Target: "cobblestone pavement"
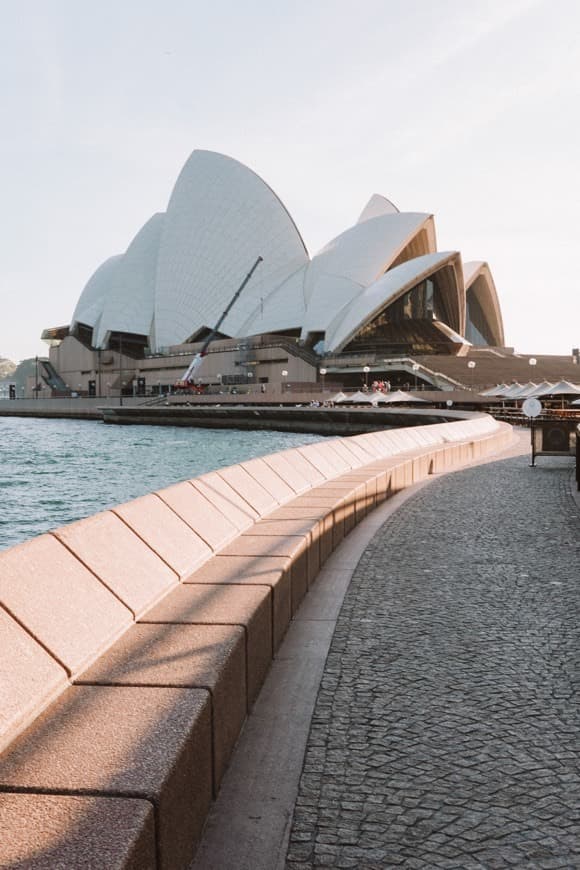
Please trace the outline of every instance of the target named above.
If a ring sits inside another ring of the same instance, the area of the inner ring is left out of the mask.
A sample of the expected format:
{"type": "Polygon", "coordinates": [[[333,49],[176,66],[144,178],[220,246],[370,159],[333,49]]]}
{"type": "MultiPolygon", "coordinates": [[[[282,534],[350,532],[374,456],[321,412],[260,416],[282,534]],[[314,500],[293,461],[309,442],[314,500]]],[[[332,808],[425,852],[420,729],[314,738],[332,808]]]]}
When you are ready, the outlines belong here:
{"type": "Polygon", "coordinates": [[[330,651],[313,718],[286,860],[287,870],[314,868],[580,868],[580,655],[579,650],[580,512],[571,494],[571,461],[541,456],[536,469],[529,469],[526,455],[450,474],[422,489],[387,521],[362,556],[346,597],[330,651]]]}

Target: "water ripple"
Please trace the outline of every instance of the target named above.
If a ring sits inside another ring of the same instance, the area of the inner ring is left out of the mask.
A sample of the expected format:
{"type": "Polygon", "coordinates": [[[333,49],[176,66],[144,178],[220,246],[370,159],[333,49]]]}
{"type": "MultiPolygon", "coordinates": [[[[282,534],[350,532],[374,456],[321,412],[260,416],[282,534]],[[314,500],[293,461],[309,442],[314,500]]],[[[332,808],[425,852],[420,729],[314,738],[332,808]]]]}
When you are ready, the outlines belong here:
{"type": "Polygon", "coordinates": [[[168,427],[115,427],[92,421],[4,418],[0,417],[0,496],[2,507],[0,522],[0,550],[36,535],[182,480],[197,476],[207,471],[258,456],[319,440],[320,436],[280,432],[195,429],[168,427]]]}

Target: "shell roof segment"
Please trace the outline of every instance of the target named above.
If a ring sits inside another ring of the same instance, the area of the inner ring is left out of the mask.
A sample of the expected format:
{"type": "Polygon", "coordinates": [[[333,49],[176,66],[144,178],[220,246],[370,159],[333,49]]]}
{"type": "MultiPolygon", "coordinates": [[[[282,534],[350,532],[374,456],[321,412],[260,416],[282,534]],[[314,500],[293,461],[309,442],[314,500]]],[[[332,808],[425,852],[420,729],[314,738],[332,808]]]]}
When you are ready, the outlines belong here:
{"type": "Polygon", "coordinates": [[[111,257],[106,260],[95,270],[82,291],[72,316],[71,325],[81,323],[94,328],[98,323],[104,308],[105,302],[111,288],[115,273],[124,255],[120,254],[111,257]]]}
{"type": "Polygon", "coordinates": [[[303,327],[303,336],[313,331],[324,331],[339,310],[358,296],[362,290],[379,278],[432,219],[431,215],[423,213],[392,213],[370,218],[353,226],[327,244],[313,259],[307,271],[305,283],[306,315],[303,327]]]}
{"type": "Polygon", "coordinates": [[[361,213],[357,221],[359,224],[371,218],[386,214],[399,213],[399,209],[389,200],[384,196],[375,193],[371,197],[361,213]]]}
{"type": "Polygon", "coordinates": [[[164,223],[164,214],[156,213],[139,231],[118,263],[112,275],[109,291],[106,297],[100,322],[93,339],[96,346],[101,347],[105,345],[110,331],[129,332],[140,335],[148,335],[151,329],[154,309],[156,267],[160,240],[164,223]]]}
{"type": "MultiPolygon", "coordinates": [[[[388,271],[364,290],[335,316],[327,329],[326,340],[327,350],[338,351],[352,338],[361,327],[367,323],[383,309],[412,287],[449,263],[458,263],[459,257],[458,252],[443,252],[424,255],[408,261],[388,271]]],[[[456,286],[458,299],[462,294],[463,287],[456,286]]]]}
{"type": "Polygon", "coordinates": [[[155,310],[154,345],[158,348],[181,342],[202,326],[213,326],[259,255],[264,258],[255,275],[222,325],[224,334],[236,335],[259,304],[265,289],[271,293],[308,261],[308,254],[295,224],[279,199],[262,179],[242,164],[226,156],[206,151],[194,151],[181,172],[170,199],[159,253],[155,310]]]}

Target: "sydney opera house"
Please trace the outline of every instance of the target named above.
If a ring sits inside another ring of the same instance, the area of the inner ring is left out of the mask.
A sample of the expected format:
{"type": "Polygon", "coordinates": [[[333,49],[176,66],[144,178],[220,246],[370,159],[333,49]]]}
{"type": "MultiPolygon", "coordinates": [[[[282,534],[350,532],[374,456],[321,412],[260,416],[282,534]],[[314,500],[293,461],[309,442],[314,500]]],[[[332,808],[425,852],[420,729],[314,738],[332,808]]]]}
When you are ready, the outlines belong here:
{"type": "Polygon", "coordinates": [[[116,253],[99,266],[82,290],[68,326],[46,329],[42,337],[52,346],[44,377],[52,388],[101,395],[123,391],[155,392],[178,381],[191,358],[214,328],[257,258],[262,260],[223,321],[195,378],[205,385],[274,383],[284,378],[296,383],[316,382],[321,370],[341,382],[364,371],[395,370],[397,359],[404,370],[415,356],[463,356],[472,349],[505,345],[500,306],[491,271],[485,261],[463,263],[459,251],[437,251],[434,216],[423,212],[402,212],[384,196],[373,194],[356,221],[311,257],[299,230],[285,206],[264,180],[240,162],[216,152],[193,151],[178,177],[165,212],[151,216],[123,253],[116,253]]]}

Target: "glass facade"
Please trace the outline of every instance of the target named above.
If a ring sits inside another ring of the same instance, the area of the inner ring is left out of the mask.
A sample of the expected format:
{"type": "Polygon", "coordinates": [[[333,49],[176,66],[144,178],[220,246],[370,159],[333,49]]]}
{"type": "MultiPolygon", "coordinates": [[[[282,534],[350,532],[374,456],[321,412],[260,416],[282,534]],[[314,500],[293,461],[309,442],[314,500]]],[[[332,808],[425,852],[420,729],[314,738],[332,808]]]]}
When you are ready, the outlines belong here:
{"type": "Polygon", "coordinates": [[[477,297],[473,290],[475,288],[471,288],[467,291],[466,298],[466,339],[476,346],[485,346],[496,344],[492,331],[477,297]]]}
{"type": "Polygon", "coordinates": [[[345,350],[356,351],[375,349],[387,353],[398,353],[405,350],[424,353],[451,352],[453,343],[437,328],[437,321],[450,325],[453,321],[452,313],[448,308],[435,275],[416,285],[384,309],[359,331],[345,350]]]}

